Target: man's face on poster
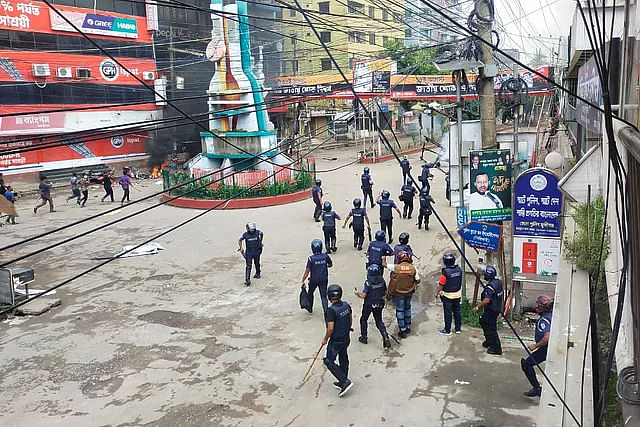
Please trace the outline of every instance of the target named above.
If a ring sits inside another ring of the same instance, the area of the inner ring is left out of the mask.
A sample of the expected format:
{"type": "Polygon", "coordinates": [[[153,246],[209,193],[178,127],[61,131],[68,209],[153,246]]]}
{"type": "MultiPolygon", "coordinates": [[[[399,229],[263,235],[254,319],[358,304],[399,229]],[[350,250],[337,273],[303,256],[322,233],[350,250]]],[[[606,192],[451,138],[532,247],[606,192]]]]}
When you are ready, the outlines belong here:
{"type": "Polygon", "coordinates": [[[473,156],[472,161],[474,170],[475,169],[477,169],[479,164],[479,158],[476,154],[476,156],[473,156]]]}
{"type": "Polygon", "coordinates": [[[476,189],[480,194],[484,194],[488,189],[489,185],[489,181],[488,174],[484,173],[483,173],[476,175],[475,181],[475,185],[476,189]]]}

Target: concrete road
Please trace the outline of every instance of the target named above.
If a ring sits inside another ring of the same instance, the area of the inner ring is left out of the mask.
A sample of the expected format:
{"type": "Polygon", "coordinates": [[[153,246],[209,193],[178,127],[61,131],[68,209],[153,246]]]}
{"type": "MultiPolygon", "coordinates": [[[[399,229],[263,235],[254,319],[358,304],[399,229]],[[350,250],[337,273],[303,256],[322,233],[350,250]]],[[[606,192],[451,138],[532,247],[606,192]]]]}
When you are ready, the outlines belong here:
{"type": "MultiPolygon", "coordinates": [[[[411,232],[410,243],[421,260],[416,263],[423,280],[414,300],[412,335],[385,351],[371,319],[368,346],[357,342],[361,301],[349,291],[365,281],[364,254],[353,249],[351,231],[340,229],[330,283],[341,283],[355,312],[350,357],[350,376],[356,384],[345,398],[337,398],[332,377],[319,360],[306,384],[300,382],[325,332],[318,297],[313,315],[298,309],[299,282],[313,238],[322,238],[321,226],[312,221],[313,203],[309,200],[284,206],[238,211],[214,211],[158,240],[166,249],[155,255],[117,260],[57,290],[63,304],[36,318],[10,318],[0,324],[0,426],[143,426],[366,426],[377,425],[408,426],[533,426],[538,403],[521,395],[528,387],[518,363],[524,352],[512,341],[504,340],[505,354],[501,357],[487,355],[481,346],[482,330],[466,328],[460,336],[440,337],[442,309],[433,297],[442,253],[454,247],[433,217],[431,231],[417,230],[414,220],[394,220],[395,240],[402,230],[411,232]],[[246,221],[254,221],[265,234],[263,277],[244,287],[244,261],[235,250],[246,221]]],[[[53,285],[100,262],[91,258],[113,255],[125,245],[138,243],[200,212],[163,206],[17,264],[36,268],[36,289],[53,285]]],[[[43,210],[33,216],[31,201],[20,201],[20,225],[2,228],[3,245],[108,208],[99,202],[100,188],[93,189],[87,208],[82,209],[56,198],[58,212],[51,214],[43,210]]],[[[344,219],[355,196],[361,196],[359,176],[362,167],[357,164],[321,176],[326,197],[344,219]]],[[[0,255],[3,261],[128,214],[137,207],[131,207],[0,255]]],[[[397,197],[401,182],[400,167],[392,161],[371,166],[375,193],[386,187],[397,197]]],[[[436,171],[432,193],[450,230],[455,228],[455,216],[444,196],[444,176],[436,171]]],[[[320,170],[351,162],[355,154],[344,149],[319,153],[320,170]]],[[[390,331],[398,336],[393,309],[388,305],[383,316],[390,331]]],[[[160,189],[151,181],[145,181],[132,198],[160,189]]],[[[376,209],[369,211],[375,230],[379,222],[376,209]]],[[[414,172],[419,172],[419,158],[411,155],[414,172]]]]}

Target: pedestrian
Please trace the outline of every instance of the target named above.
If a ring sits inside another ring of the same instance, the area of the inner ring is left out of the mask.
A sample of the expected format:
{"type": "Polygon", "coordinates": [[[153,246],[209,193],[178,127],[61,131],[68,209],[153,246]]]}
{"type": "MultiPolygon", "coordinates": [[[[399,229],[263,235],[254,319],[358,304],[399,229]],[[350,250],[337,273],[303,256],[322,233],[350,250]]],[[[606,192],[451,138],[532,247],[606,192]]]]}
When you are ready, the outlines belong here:
{"type": "Polygon", "coordinates": [[[81,201],[81,193],[78,187],[78,182],[77,173],[73,171],[72,176],[70,179],[70,183],[72,192],[72,195],[67,198],[66,197],[66,202],[73,199],[77,199],[77,204],[80,205],[81,201]]]}
{"type": "Polygon", "coordinates": [[[316,287],[319,291],[320,297],[324,315],[326,316],[326,312],[328,308],[327,292],[328,280],[328,269],[333,266],[332,261],[328,254],[322,252],[322,241],[319,239],[314,239],[311,244],[312,255],[308,257],[305,271],[302,278],[302,288],[310,274],[308,290],[309,302],[311,308],[309,312],[312,313],[314,298],[314,294],[316,287]]]}
{"type": "Polygon", "coordinates": [[[398,263],[398,256],[400,252],[407,252],[412,259],[413,255],[413,251],[410,245],[408,244],[410,235],[406,232],[402,232],[399,237],[399,244],[394,246],[393,250],[394,254],[394,263],[398,263]]]}
{"type": "Polygon", "coordinates": [[[315,184],[312,188],[312,197],[315,207],[313,215],[315,222],[320,222],[320,218],[322,211],[323,200],[322,202],[323,192],[321,186],[322,183],[320,179],[316,179],[315,184]]]}
{"type": "Polygon", "coordinates": [[[370,200],[371,208],[375,207],[373,199],[372,192],[373,181],[370,175],[369,167],[365,167],[361,176],[361,188],[363,192],[364,204],[366,207],[367,203],[367,197],[370,200]]]}
{"type": "Polygon", "coordinates": [[[341,219],[339,215],[334,211],[333,212],[331,202],[325,201],[323,205],[323,210],[322,217],[323,225],[322,229],[324,234],[326,250],[328,252],[326,253],[337,252],[336,241],[336,219],[339,220],[341,219]]]}
{"type": "Polygon", "coordinates": [[[479,322],[483,330],[485,339],[481,346],[487,348],[487,354],[498,355],[502,355],[501,343],[497,331],[497,320],[502,310],[503,284],[501,280],[496,278],[497,272],[493,266],[487,266],[484,273],[484,278],[488,281],[481,294],[481,300],[479,304],[471,309],[475,314],[479,309],[483,309],[483,313],[479,320],[479,322]]]}
{"type": "Polygon", "coordinates": [[[112,186],[113,182],[113,178],[111,173],[107,173],[102,173],[102,182],[105,193],[106,194],[102,197],[101,202],[105,202],[103,201],[108,197],[110,197],[111,202],[114,202],[114,195],[112,186]]]}
{"type": "Polygon", "coordinates": [[[352,310],[350,306],[347,302],[341,300],[343,292],[341,287],[337,284],[333,284],[328,287],[327,293],[329,301],[333,304],[327,309],[326,320],[326,331],[322,343],[323,345],[327,345],[326,355],[324,359],[324,364],[337,380],[333,385],[340,390],[338,396],[342,397],[352,388],[353,384],[348,378],[349,362],[347,350],[350,343],[350,333],[352,326],[352,310]],[[339,361],[339,366],[335,362],[337,357],[339,361]]]}
{"type": "Polygon", "coordinates": [[[413,200],[417,192],[416,188],[412,185],[413,181],[409,177],[408,180],[401,188],[401,200],[404,204],[402,216],[404,218],[411,219],[412,212],[414,207],[413,200]]]}
{"type": "Polygon", "coordinates": [[[130,186],[133,186],[131,179],[131,178],[128,173],[124,173],[120,178],[118,183],[120,184],[123,191],[123,195],[121,200],[121,204],[124,204],[125,198],[127,202],[130,202],[130,186]]]}
{"type": "Polygon", "coordinates": [[[383,267],[383,258],[387,256],[393,255],[393,250],[390,245],[385,242],[386,238],[384,230],[378,230],[375,234],[375,240],[370,243],[367,249],[366,253],[368,257],[367,268],[371,265],[374,264],[378,265],[382,270],[383,267]]]}
{"type": "Polygon", "coordinates": [[[260,258],[263,248],[263,232],[257,229],[255,223],[251,222],[246,224],[246,232],[244,232],[238,241],[239,249],[246,262],[245,277],[245,285],[248,286],[251,284],[250,277],[251,279],[252,261],[255,266],[256,271],[254,278],[258,279],[261,278],[261,273],[260,258]],[[246,241],[246,252],[243,248],[243,240],[246,241]]]}
{"type": "Polygon", "coordinates": [[[462,294],[461,290],[463,277],[461,268],[455,262],[455,256],[450,252],[446,252],[443,257],[444,268],[442,269],[438,284],[438,288],[435,294],[436,298],[439,296],[443,304],[444,320],[444,328],[438,331],[442,335],[451,336],[451,328],[452,314],[455,321],[455,334],[461,333],[461,307],[460,305],[462,294]]]}
{"type": "Polygon", "coordinates": [[[393,240],[392,235],[392,228],[393,218],[392,209],[395,209],[399,216],[401,213],[394,201],[389,199],[390,195],[389,191],[383,190],[378,198],[377,203],[380,207],[380,221],[381,229],[387,233],[389,238],[388,243],[391,244],[393,240]]]}
{"type": "Polygon", "coordinates": [[[391,346],[386,328],[382,318],[382,314],[385,303],[385,295],[387,291],[387,286],[382,274],[382,270],[377,264],[373,264],[368,267],[367,278],[364,284],[363,290],[359,292],[356,287],[354,294],[360,298],[364,299],[360,321],[361,334],[358,340],[364,344],[368,344],[367,328],[368,330],[368,320],[371,314],[373,314],[376,326],[381,334],[383,342],[383,348],[390,348],[391,346]]]}
{"type": "Polygon", "coordinates": [[[53,186],[51,183],[46,181],[46,176],[42,175],[40,178],[39,188],[40,194],[41,203],[33,208],[35,215],[38,209],[43,206],[49,203],[50,212],[55,212],[53,201],[51,194],[51,190],[53,186]]]}
{"type": "Polygon", "coordinates": [[[420,206],[419,214],[418,219],[418,229],[421,229],[424,220],[424,224],[425,230],[429,230],[429,219],[432,212],[432,208],[431,203],[435,203],[435,202],[429,193],[429,188],[425,187],[420,190],[419,200],[420,206]]]}
{"type": "Polygon", "coordinates": [[[365,207],[361,207],[362,203],[360,199],[356,197],[353,201],[354,208],[350,211],[342,227],[344,229],[350,218],[354,218],[350,226],[353,230],[354,236],[354,248],[360,251],[362,248],[364,241],[364,222],[367,221],[367,227],[370,236],[370,224],[365,207]]]}
{"type": "Polygon", "coordinates": [[[430,191],[430,184],[428,180],[432,175],[430,173],[430,168],[434,166],[430,163],[430,162],[426,162],[422,165],[422,169],[421,174],[418,178],[418,180],[421,184],[422,185],[421,189],[428,188],[429,193],[430,191]]]}
{"type": "Polygon", "coordinates": [[[82,178],[78,181],[78,187],[80,190],[82,194],[81,207],[85,207],[88,197],[90,182],[89,178],[87,174],[84,174],[82,178]]]}
{"type": "Polygon", "coordinates": [[[406,179],[410,172],[411,166],[407,155],[404,155],[403,158],[400,163],[402,168],[403,180],[402,179],[403,186],[407,181],[407,179],[406,179]]]}
{"type": "Polygon", "coordinates": [[[385,267],[391,271],[388,294],[392,296],[394,302],[399,330],[399,336],[404,339],[411,331],[411,303],[412,297],[415,292],[420,281],[420,276],[416,269],[412,264],[411,256],[405,251],[398,253],[398,264],[386,264],[385,267]]]}
{"type": "MultiPolygon", "coordinates": [[[[4,197],[13,205],[15,205],[15,201],[17,200],[17,193],[15,193],[13,189],[10,185],[6,187],[5,186],[4,197]]],[[[17,225],[16,220],[14,215],[8,214],[10,215],[7,215],[6,223],[15,225],[16,223],[17,225]]],[[[1,194],[0,197],[2,197],[1,194]]]]}
{"type": "Polygon", "coordinates": [[[532,354],[525,359],[521,359],[521,367],[527,379],[530,383],[533,388],[523,394],[528,397],[536,397],[541,395],[542,388],[537,379],[534,366],[538,365],[546,360],[552,317],[552,313],[554,301],[553,298],[547,295],[541,295],[536,300],[537,307],[536,311],[540,316],[536,324],[535,335],[535,343],[529,343],[528,348],[532,354]]]}
{"type": "Polygon", "coordinates": [[[6,190],[3,174],[1,172],[0,174],[0,195],[4,195],[6,190]]]}

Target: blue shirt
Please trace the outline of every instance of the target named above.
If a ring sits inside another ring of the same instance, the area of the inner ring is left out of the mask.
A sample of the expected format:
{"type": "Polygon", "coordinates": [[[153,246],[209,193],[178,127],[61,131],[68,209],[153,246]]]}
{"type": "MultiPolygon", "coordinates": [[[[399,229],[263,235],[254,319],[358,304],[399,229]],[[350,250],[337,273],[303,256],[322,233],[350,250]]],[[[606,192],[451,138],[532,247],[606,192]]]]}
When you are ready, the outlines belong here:
{"type": "Polygon", "coordinates": [[[393,250],[394,254],[394,264],[398,264],[398,255],[401,251],[405,251],[406,252],[411,256],[413,256],[413,252],[411,246],[407,244],[399,244],[395,246],[393,250]]]}
{"type": "Polygon", "coordinates": [[[256,254],[262,252],[262,238],[263,234],[260,230],[256,230],[254,233],[246,232],[245,231],[241,237],[241,240],[245,240],[246,244],[246,253],[251,254],[256,254]]]}
{"type": "Polygon", "coordinates": [[[384,297],[387,287],[385,280],[381,277],[377,280],[373,281],[366,280],[363,288],[362,293],[366,294],[364,301],[365,304],[375,304],[379,303],[383,301],[384,297]]]}
{"type": "Polygon", "coordinates": [[[401,165],[403,172],[408,172],[410,168],[410,164],[408,160],[403,159],[402,161],[401,159],[401,165]]]}
{"type": "Polygon", "coordinates": [[[349,216],[353,218],[353,227],[363,228],[364,226],[364,219],[367,215],[366,209],[364,208],[355,208],[350,211],[349,216]]]}
{"type": "Polygon", "coordinates": [[[39,186],[40,194],[41,198],[46,199],[50,198],[50,196],[51,184],[49,184],[43,181],[42,180],[39,184],[39,186]]]}
{"type": "Polygon", "coordinates": [[[329,211],[331,212],[323,212],[322,214],[322,218],[325,227],[335,227],[336,225],[335,221],[336,219],[340,220],[341,219],[339,215],[334,211],[329,211]]]}
{"type": "Polygon", "coordinates": [[[397,206],[393,200],[389,199],[381,199],[377,201],[377,203],[380,207],[380,218],[383,219],[392,219],[392,209],[395,208],[397,209],[397,206]]]}
{"type": "Polygon", "coordinates": [[[403,196],[404,201],[407,201],[413,198],[416,192],[416,190],[412,185],[406,184],[401,187],[401,191],[403,196]]]}
{"type": "Polygon", "coordinates": [[[377,241],[372,241],[369,245],[367,250],[368,256],[368,260],[370,264],[375,264],[382,265],[382,257],[385,256],[393,255],[393,251],[390,245],[385,242],[377,241]]]}
{"type": "Polygon", "coordinates": [[[305,268],[310,270],[311,282],[314,283],[322,283],[328,281],[328,268],[332,266],[332,261],[328,254],[324,253],[314,254],[309,257],[305,268]]]}
{"type": "Polygon", "coordinates": [[[5,198],[6,198],[13,204],[15,201],[15,195],[12,191],[8,190],[6,190],[4,194],[5,198]]]}
{"type": "Polygon", "coordinates": [[[323,196],[323,192],[320,186],[316,185],[315,184],[312,188],[312,197],[314,201],[315,202],[319,202],[321,197],[323,196]]]}
{"type": "MultiPolygon", "coordinates": [[[[535,339],[536,343],[541,341],[546,333],[550,332],[552,316],[552,312],[545,312],[540,314],[540,318],[538,320],[536,324],[535,335],[535,339]]],[[[547,349],[547,345],[539,348],[538,351],[547,349]]]]}
{"type": "Polygon", "coordinates": [[[362,174],[361,177],[361,188],[364,189],[371,189],[371,176],[368,174],[362,174]]]}

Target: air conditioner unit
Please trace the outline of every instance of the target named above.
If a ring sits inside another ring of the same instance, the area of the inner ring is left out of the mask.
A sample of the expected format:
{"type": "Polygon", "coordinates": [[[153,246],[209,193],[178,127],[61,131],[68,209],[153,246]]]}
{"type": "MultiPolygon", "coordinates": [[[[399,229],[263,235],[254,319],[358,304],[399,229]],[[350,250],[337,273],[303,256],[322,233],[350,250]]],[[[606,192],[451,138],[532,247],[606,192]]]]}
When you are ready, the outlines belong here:
{"type": "Polygon", "coordinates": [[[144,81],[152,81],[155,79],[155,75],[153,71],[143,71],[142,76],[144,81]]]}
{"type": "Polygon", "coordinates": [[[76,68],[76,77],[80,79],[87,79],[91,78],[91,69],[87,68],[76,68]]]}
{"type": "Polygon", "coordinates": [[[56,69],[56,77],[61,78],[71,78],[73,77],[72,72],[72,68],[70,67],[59,67],[57,68],[56,69]]]}
{"type": "Polygon", "coordinates": [[[49,64],[32,64],[33,72],[34,76],[37,77],[46,77],[51,75],[49,64]]]}

